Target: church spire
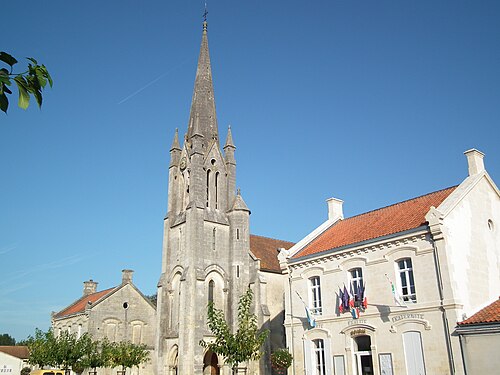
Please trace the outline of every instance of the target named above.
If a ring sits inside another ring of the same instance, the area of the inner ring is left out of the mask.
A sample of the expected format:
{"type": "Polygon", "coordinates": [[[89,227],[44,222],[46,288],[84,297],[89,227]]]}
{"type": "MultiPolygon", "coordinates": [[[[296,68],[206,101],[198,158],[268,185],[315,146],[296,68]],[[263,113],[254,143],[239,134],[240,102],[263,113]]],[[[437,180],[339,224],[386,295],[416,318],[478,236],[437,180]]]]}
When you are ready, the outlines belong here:
{"type": "Polygon", "coordinates": [[[203,23],[203,28],[201,45],[197,68],[192,101],[188,129],[188,140],[190,141],[195,132],[195,124],[198,120],[196,127],[199,134],[203,136],[203,144],[205,151],[212,139],[218,143],[218,131],[212,78],[211,67],[208,44],[207,29],[206,19],[203,23]]]}

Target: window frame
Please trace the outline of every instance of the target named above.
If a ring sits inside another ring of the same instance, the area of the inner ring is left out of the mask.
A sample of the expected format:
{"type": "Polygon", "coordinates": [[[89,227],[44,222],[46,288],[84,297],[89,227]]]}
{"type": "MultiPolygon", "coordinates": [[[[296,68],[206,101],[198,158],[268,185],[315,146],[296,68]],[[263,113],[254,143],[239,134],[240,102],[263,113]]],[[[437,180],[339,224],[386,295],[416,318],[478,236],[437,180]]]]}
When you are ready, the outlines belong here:
{"type": "Polygon", "coordinates": [[[313,370],[315,373],[315,375],[326,375],[326,362],[325,343],[322,338],[319,338],[311,340],[312,346],[312,352],[314,360],[314,365],[313,370]]]}
{"type": "Polygon", "coordinates": [[[308,279],[309,287],[309,308],[310,312],[314,315],[322,315],[322,308],[321,285],[321,279],[319,275],[315,275],[308,279]]]}
{"type": "Polygon", "coordinates": [[[402,300],[406,303],[417,303],[417,299],[414,272],[414,268],[413,263],[411,257],[407,257],[396,260],[398,287],[402,300]]]}

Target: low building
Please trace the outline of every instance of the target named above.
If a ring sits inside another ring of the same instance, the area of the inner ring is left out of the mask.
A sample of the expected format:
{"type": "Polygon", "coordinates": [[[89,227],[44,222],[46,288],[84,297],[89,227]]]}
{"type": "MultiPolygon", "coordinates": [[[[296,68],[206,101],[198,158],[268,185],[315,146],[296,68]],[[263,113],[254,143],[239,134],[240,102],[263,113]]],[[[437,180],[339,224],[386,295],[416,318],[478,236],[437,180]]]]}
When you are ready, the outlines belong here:
{"type": "Polygon", "coordinates": [[[465,374],[458,335],[453,334],[456,324],[498,296],[500,288],[500,192],[484,168],[483,154],[474,149],[465,152],[468,162],[469,176],[458,185],[349,218],[344,219],[341,199],[328,199],[328,220],[290,249],[281,251],[280,260],[284,272],[288,274],[285,323],[287,344],[294,357],[292,374],[354,374],[358,375],[377,374],[391,375],[406,374],[465,374]]]}
{"type": "Polygon", "coordinates": [[[469,318],[459,323],[455,332],[458,336],[460,340],[465,371],[465,374],[492,374],[497,373],[500,367],[500,358],[499,354],[500,346],[500,298],[498,299],[469,318]]]}
{"type": "MultiPolygon", "coordinates": [[[[112,342],[127,341],[138,344],[145,344],[151,352],[150,357],[150,362],[142,365],[139,372],[143,375],[153,374],[155,356],[154,355],[156,308],[138,289],[132,282],[133,270],[122,270],[122,281],[120,285],[97,292],[98,283],[92,280],[84,282],[83,296],[59,312],[52,314],[52,327],[56,336],[62,331],[76,333],[79,338],[83,333],[88,333],[95,339],[101,339],[106,338],[112,342]]],[[[105,369],[104,374],[112,374],[111,369],[105,369]]],[[[132,375],[137,373],[139,369],[133,368],[132,375]]]]}
{"type": "Polygon", "coordinates": [[[21,375],[21,370],[25,367],[31,367],[27,361],[29,356],[28,347],[26,346],[0,346],[0,375],[21,375]]]}

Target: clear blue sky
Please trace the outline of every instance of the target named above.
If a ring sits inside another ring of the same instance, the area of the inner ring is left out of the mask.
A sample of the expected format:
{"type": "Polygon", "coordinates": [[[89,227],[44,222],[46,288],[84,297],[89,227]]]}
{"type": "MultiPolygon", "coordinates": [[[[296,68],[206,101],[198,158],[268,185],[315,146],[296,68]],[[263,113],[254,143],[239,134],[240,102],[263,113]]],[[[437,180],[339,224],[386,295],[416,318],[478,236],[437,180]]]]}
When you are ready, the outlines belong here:
{"type": "MultiPolygon", "coordinates": [[[[460,183],[468,173],[463,151],[474,147],[486,153],[485,164],[492,178],[500,182],[500,1],[489,0],[267,1],[208,0],[209,36],[220,136],[224,141],[230,123],[237,151],[238,184],[251,211],[252,233],[296,242],[326,219],[326,199],[332,196],[343,199],[346,217],[460,183]]],[[[32,55],[48,67],[56,84],[46,92],[42,111],[33,105],[25,112],[18,108],[13,97],[8,115],[0,114],[0,149],[1,171],[0,200],[0,330],[22,340],[36,328],[48,329],[51,311],[59,310],[81,296],[83,281],[93,277],[102,289],[119,284],[123,267],[134,269],[136,285],[146,294],[153,294],[160,272],[163,217],[166,211],[169,150],[175,128],[186,131],[202,27],[203,0],[15,1],[2,3],[1,49],[19,58],[32,55]]]]}

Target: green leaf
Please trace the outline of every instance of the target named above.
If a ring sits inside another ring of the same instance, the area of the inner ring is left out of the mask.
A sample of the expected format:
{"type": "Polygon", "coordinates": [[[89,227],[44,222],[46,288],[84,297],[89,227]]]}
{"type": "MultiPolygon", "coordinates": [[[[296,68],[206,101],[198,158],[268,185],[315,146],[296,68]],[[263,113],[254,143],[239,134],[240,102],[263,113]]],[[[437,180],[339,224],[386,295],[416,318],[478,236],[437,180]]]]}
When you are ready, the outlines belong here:
{"type": "Polygon", "coordinates": [[[12,67],[14,65],[18,62],[14,57],[7,53],[2,51],[1,53],[0,51],[0,61],[2,61],[12,67]]]}
{"type": "Polygon", "coordinates": [[[18,105],[21,108],[26,110],[29,105],[30,97],[28,91],[28,85],[24,77],[20,76],[16,76],[14,79],[18,87],[19,94],[18,105]]]}
{"type": "Polygon", "coordinates": [[[40,87],[44,88],[46,86],[47,80],[42,69],[42,68],[37,66],[35,70],[36,76],[40,87]]]}
{"type": "Polygon", "coordinates": [[[38,65],[37,61],[33,58],[31,58],[27,57],[27,59],[33,63],[33,64],[38,65]]]}
{"type": "Polygon", "coordinates": [[[42,64],[41,67],[43,68],[45,76],[47,79],[49,83],[50,87],[52,87],[53,83],[53,81],[48,71],[45,66],[45,65],[42,64]]]}
{"type": "Polygon", "coordinates": [[[0,95],[0,110],[1,110],[5,113],[7,113],[8,103],[8,99],[4,92],[1,94],[0,95]]]}

